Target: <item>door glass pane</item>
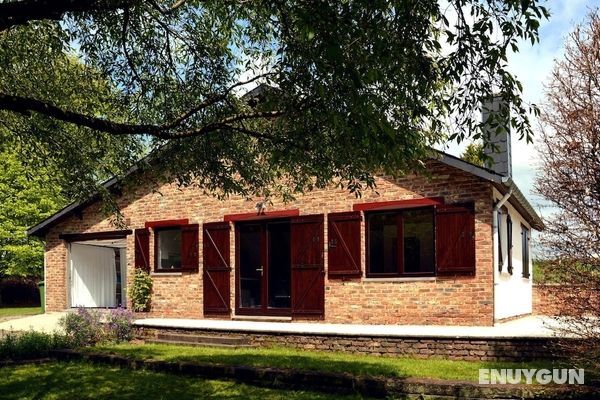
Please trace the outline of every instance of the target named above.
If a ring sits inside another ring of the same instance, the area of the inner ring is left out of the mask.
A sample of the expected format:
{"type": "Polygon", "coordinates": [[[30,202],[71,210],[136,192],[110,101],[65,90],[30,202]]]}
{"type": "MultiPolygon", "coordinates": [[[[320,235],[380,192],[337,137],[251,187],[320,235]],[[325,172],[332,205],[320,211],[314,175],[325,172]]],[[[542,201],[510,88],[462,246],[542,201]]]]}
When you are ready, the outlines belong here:
{"type": "Polygon", "coordinates": [[[434,273],[434,240],[433,209],[422,209],[420,210],[403,211],[403,218],[404,262],[404,273],[434,273]]]}
{"type": "Polygon", "coordinates": [[[261,308],[261,274],[260,270],[261,266],[261,230],[259,225],[245,225],[239,227],[239,241],[240,283],[240,307],[245,308],[261,308]]]}
{"type": "Polygon", "coordinates": [[[385,214],[374,214],[369,217],[369,272],[374,274],[389,273],[398,273],[397,260],[397,218],[396,214],[387,213],[385,214]]]}
{"type": "Polygon", "coordinates": [[[267,225],[268,243],[268,306],[271,308],[291,308],[291,281],[290,226],[286,221],[285,223],[273,223],[267,225]]]}

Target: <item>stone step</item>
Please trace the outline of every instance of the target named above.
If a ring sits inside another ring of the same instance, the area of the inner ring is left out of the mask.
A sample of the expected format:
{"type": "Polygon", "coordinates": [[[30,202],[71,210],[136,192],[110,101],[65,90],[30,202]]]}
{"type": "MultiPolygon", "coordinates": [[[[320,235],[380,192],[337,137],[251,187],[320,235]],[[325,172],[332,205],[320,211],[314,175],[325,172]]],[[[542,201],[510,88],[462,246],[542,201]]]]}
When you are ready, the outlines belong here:
{"type": "Polygon", "coordinates": [[[243,321],[266,322],[291,322],[293,317],[281,316],[261,316],[241,315],[236,315],[231,318],[234,321],[243,321]]]}
{"type": "Polygon", "coordinates": [[[215,343],[193,342],[187,341],[183,341],[160,339],[146,339],[144,343],[157,344],[163,344],[184,346],[199,347],[210,347],[229,348],[233,349],[244,348],[251,348],[256,346],[249,344],[235,344],[215,343]]]}
{"type": "Polygon", "coordinates": [[[249,340],[242,336],[216,335],[204,335],[190,334],[170,333],[166,332],[164,333],[158,332],[155,339],[161,340],[181,342],[201,344],[226,345],[248,345],[250,344],[249,340]]]}

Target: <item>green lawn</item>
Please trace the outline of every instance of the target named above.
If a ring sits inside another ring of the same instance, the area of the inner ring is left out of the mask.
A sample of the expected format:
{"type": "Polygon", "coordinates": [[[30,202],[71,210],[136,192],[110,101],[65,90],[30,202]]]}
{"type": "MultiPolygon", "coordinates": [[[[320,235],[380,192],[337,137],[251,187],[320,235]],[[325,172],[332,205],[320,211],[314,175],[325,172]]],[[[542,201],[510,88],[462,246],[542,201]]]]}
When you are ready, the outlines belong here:
{"type": "Polygon", "coordinates": [[[167,399],[179,400],[212,398],[221,399],[258,399],[262,400],[281,399],[291,400],[302,399],[321,399],[325,400],[344,399],[359,399],[354,396],[334,396],[310,392],[278,390],[255,387],[230,381],[209,380],[182,377],[147,371],[134,371],[104,366],[96,366],[86,363],[56,363],[0,368],[0,399],[126,399],[130,400],[167,399]]]}
{"type": "Polygon", "coordinates": [[[457,361],[438,359],[422,359],[398,357],[354,355],[344,353],[305,351],[288,348],[263,348],[235,349],[204,347],[194,347],[154,344],[136,345],[130,344],[98,346],[87,350],[93,352],[104,352],[142,359],[153,359],[171,361],[184,361],[230,365],[266,367],[291,368],[303,370],[334,372],[347,372],[357,375],[430,378],[437,379],[478,381],[478,368],[552,368],[551,361],[543,361],[524,363],[457,361]]]}
{"type": "Polygon", "coordinates": [[[9,308],[0,308],[0,318],[6,317],[19,316],[32,315],[44,313],[43,312],[41,307],[11,307],[9,308]]]}

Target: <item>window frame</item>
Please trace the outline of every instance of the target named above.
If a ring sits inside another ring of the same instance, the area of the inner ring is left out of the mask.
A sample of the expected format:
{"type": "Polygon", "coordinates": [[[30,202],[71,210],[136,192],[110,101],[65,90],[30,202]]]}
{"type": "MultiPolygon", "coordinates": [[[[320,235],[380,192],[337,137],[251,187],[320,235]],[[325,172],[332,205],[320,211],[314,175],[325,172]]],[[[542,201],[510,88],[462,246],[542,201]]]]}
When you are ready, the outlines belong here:
{"type": "Polygon", "coordinates": [[[428,206],[408,207],[393,209],[365,211],[365,278],[372,278],[381,279],[390,278],[407,278],[434,277],[437,275],[436,246],[436,230],[435,205],[426,205],[428,206]],[[431,210],[433,237],[433,253],[434,267],[432,272],[405,272],[404,253],[404,217],[403,213],[406,211],[415,211],[417,210],[431,210]],[[381,215],[383,214],[390,214],[395,215],[397,232],[397,249],[396,272],[390,273],[371,273],[370,248],[370,220],[373,215],[381,215]]]}
{"type": "MultiPolygon", "coordinates": [[[[171,225],[169,226],[163,226],[157,227],[153,229],[154,243],[154,272],[158,273],[182,272],[186,270],[181,266],[178,268],[159,268],[159,239],[160,233],[164,231],[175,230],[179,230],[181,236],[183,230],[181,225],[171,225]]],[[[180,256],[181,260],[180,265],[183,261],[183,255],[181,251],[182,245],[182,239],[180,235],[180,245],[179,243],[180,251],[180,256]]]]}

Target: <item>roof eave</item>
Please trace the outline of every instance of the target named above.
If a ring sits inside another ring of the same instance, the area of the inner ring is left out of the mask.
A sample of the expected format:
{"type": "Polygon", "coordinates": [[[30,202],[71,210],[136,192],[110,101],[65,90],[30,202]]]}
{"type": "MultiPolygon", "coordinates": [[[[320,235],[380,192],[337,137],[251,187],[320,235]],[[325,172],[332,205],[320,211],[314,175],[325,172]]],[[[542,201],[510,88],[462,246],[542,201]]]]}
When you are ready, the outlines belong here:
{"type": "Polygon", "coordinates": [[[507,193],[511,188],[513,192],[512,195],[517,201],[519,211],[525,218],[532,228],[540,231],[545,228],[544,224],[541,218],[515,183],[512,178],[498,174],[491,170],[467,162],[459,158],[437,150],[439,156],[439,160],[446,164],[472,174],[493,183],[496,188],[503,194],[507,193]]]}
{"type": "MultiPolygon", "coordinates": [[[[26,234],[29,236],[35,236],[43,239],[51,227],[60,222],[72,214],[83,209],[98,200],[100,196],[99,192],[94,193],[88,198],[82,201],[74,202],[62,209],[43,221],[26,230],[26,234]]],[[[112,177],[101,184],[106,190],[110,190],[115,185],[121,181],[121,178],[117,177],[112,177]]],[[[124,177],[126,177],[139,170],[141,163],[147,161],[147,156],[142,159],[142,160],[127,171],[124,177]]]]}
{"type": "Polygon", "coordinates": [[[54,223],[61,222],[60,221],[73,213],[75,213],[80,209],[85,207],[85,205],[94,201],[91,199],[89,199],[85,202],[76,202],[72,203],[53,215],[47,219],[30,228],[25,231],[28,236],[33,236],[38,237],[43,239],[47,232],[54,223]]]}
{"type": "MultiPolygon", "coordinates": [[[[544,223],[511,178],[500,175],[491,170],[469,163],[461,159],[438,150],[436,150],[437,157],[432,157],[448,165],[472,174],[493,183],[498,190],[505,193],[512,187],[514,195],[522,210],[519,210],[526,218],[531,227],[538,230],[544,230],[544,223]]],[[[27,235],[43,238],[51,227],[63,220],[73,213],[83,209],[94,202],[99,198],[99,193],[95,193],[86,200],[79,202],[75,202],[64,208],[45,220],[30,228],[26,231],[27,235]]],[[[103,188],[109,190],[122,179],[114,177],[102,183],[103,188]]],[[[148,155],[130,169],[125,175],[126,177],[137,171],[143,162],[148,162],[150,155],[148,155]]]]}
{"type": "Polygon", "coordinates": [[[513,193],[512,195],[517,201],[520,206],[524,210],[519,210],[521,214],[527,217],[527,221],[533,229],[540,231],[544,230],[545,228],[543,221],[529,202],[525,196],[511,178],[507,178],[506,182],[503,181],[504,193],[512,188],[513,193]]]}
{"type": "Polygon", "coordinates": [[[438,160],[448,165],[461,170],[468,172],[481,178],[492,182],[499,183],[503,183],[507,178],[494,172],[494,171],[488,169],[474,164],[472,164],[457,157],[448,154],[441,151],[437,151],[439,156],[438,160]]]}

